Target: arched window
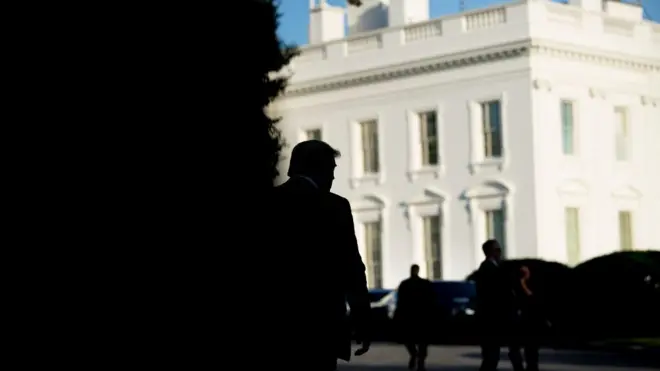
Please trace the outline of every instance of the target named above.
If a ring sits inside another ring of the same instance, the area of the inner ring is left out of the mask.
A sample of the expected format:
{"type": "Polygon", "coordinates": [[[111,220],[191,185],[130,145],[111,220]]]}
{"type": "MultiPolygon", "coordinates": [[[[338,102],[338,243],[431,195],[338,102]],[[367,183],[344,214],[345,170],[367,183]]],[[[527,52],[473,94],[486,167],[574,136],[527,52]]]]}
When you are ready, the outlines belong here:
{"type": "Polygon", "coordinates": [[[407,203],[413,242],[413,261],[421,266],[421,274],[432,280],[440,280],[447,276],[446,270],[449,266],[448,244],[446,212],[447,202],[447,196],[442,191],[427,188],[422,196],[407,203]]]}
{"type": "Polygon", "coordinates": [[[464,193],[464,198],[468,203],[467,207],[470,214],[470,218],[475,251],[476,261],[480,261],[482,257],[481,245],[488,239],[496,239],[502,247],[504,257],[514,257],[513,248],[513,225],[509,222],[511,219],[511,208],[509,199],[511,192],[511,188],[503,183],[498,181],[488,181],[467,189],[464,193]]]}
{"type": "Polygon", "coordinates": [[[370,288],[383,288],[383,284],[384,238],[383,214],[385,207],[385,203],[380,197],[369,195],[364,197],[356,202],[352,203],[352,207],[355,223],[356,236],[360,249],[360,253],[367,270],[367,283],[370,288]]]}

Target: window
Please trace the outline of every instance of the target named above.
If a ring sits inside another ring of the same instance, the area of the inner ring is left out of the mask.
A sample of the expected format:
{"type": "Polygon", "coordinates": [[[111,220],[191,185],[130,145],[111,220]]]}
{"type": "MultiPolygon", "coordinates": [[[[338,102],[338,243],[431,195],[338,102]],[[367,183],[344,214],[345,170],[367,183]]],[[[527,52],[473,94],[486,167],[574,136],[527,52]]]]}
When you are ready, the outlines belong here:
{"type": "Polygon", "coordinates": [[[576,136],[574,120],[574,107],[573,102],[565,100],[561,101],[561,110],[562,132],[562,146],[564,155],[574,155],[576,151],[575,144],[575,138],[576,136]]]}
{"type": "Polygon", "coordinates": [[[632,251],[633,249],[632,221],[631,211],[619,211],[618,215],[619,223],[620,249],[624,251],[632,251]]]}
{"type": "Polygon", "coordinates": [[[427,274],[428,279],[433,280],[438,280],[442,279],[442,253],[440,217],[437,215],[432,216],[423,217],[424,231],[424,246],[426,254],[427,274]]]}
{"type": "Polygon", "coordinates": [[[378,139],[378,128],[376,120],[370,120],[360,123],[360,128],[362,144],[363,166],[363,172],[367,174],[379,173],[379,162],[378,139]]]}
{"type": "Polygon", "coordinates": [[[482,125],[484,140],[484,158],[499,158],[502,154],[502,138],[501,115],[501,102],[498,100],[481,103],[482,125]]]}
{"type": "Polygon", "coordinates": [[[439,160],[438,147],[437,113],[433,110],[428,112],[424,112],[419,114],[420,131],[422,155],[422,165],[426,166],[433,165],[437,165],[439,160]]]}
{"type": "Polygon", "coordinates": [[[375,222],[369,222],[364,224],[365,234],[365,240],[367,265],[368,281],[371,288],[382,288],[382,256],[381,233],[381,224],[379,220],[375,222]]]}
{"type": "Polygon", "coordinates": [[[322,140],[322,133],[321,129],[310,129],[312,130],[308,130],[305,132],[306,140],[322,140]]]}
{"type": "Polygon", "coordinates": [[[579,213],[579,208],[570,207],[565,209],[565,217],[567,260],[569,265],[577,265],[580,261],[580,246],[579,213]]]}
{"type": "Polygon", "coordinates": [[[615,115],[615,135],[616,157],[617,161],[628,161],[630,157],[630,131],[628,113],[626,108],[622,107],[615,107],[614,111],[615,115]]]}
{"type": "Polygon", "coordinates": [[[498,209],[496,210],[488,210],[484,212],[485,220],[485,231],[487,239],[493,239],[497,240],[502,248],[504,257],[506,239],[505,232],[505,224],[504,209],[498,209]]]}

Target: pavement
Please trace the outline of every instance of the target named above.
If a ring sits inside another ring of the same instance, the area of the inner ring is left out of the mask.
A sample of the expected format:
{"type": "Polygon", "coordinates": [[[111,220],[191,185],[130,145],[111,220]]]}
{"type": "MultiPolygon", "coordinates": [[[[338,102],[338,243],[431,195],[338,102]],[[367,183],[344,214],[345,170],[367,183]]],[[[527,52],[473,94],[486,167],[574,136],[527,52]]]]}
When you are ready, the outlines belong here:
{"type": "MultiPolygon", "coordinates": [[[[587,351],[565,350],[542,349],[540,357],[540,371],[643,371],[660,370],[660,357],[637,354],[611,352],[605,351],[587,351]]],[[[408,356],[403,346],[395,344],[374,344],[368,353],[360,357],[353,357],[350,363],[340,362],[338,371],[407,371],[408,356]]],[[[427,360],[427,371],[477,371],[480,364],[480,349],[475,346],[434,346],[429,349],[429,356],[427,360]]],[[[504,349],[503,349],[499,370],[513,370],[504,349]]]]}

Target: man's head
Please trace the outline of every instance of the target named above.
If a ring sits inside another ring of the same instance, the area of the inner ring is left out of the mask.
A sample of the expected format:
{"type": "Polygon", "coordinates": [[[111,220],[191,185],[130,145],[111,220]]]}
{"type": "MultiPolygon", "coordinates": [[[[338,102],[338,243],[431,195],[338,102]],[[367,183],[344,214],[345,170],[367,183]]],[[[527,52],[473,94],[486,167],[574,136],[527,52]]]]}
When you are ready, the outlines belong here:
{"type": "Polygon", "coordinates": [[[482,248],[483,251],[485,255],[488,259],[493,259],[497,261],[501,260],[501,249],[500,245],[497,240],[493,239],[490,239],[483,243],[482,248]]]}
{"type": "Polygon", "coordinates": [[[334,177],[334,170],[336,166],[335,159],[340,156],[340,152],[323,141],[315,140],[310,140],[297,144],[292,150],[288,174],[290,177],[297,176],[305,176],[311,178],[321,190],[330,191],[334,177]]]}
{"type": "Polygon", "coordinates": [[[410,269],[410,273],[411,277],[418,277],[419,275],[420,268],[417,264],[413,264],[410,269]]]}

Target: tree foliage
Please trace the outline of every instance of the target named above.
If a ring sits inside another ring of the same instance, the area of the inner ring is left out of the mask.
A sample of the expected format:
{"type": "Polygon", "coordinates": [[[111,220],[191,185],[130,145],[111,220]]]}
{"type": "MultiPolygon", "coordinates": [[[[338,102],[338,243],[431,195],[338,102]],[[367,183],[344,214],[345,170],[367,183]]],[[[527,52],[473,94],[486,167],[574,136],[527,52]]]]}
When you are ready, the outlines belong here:
{"type": "Polygon", "coordinates": [[[266,187],[271,185],[277,174],[277,165],[282,144],[280,134],[275,125],[280,119],[268,116],[266,109],[286,88],[287,78],[282,76],[273,76],[289,64],[292,58],[298,54],[298,50],[293,46],[284,44],[277,35],[277,30],[280,15],[277,9],[278,3],[273,0],[242,0],[249,1],[252,9],[250,13],[254,20],[250,24],[252,29],[246,41],[254,52],[249,61],[254,64],[254,70],[248,75],[244,76],[245,83],[253,95],[250,99],[251,108],[244,124],[253,126],[249,129],[249,136],[255,143],[254,147],[257,152],[253,158],[255,172],[261,176],[258,182],[266,187]]]}
{"type": "MultiPolygon", "coordinates": [[[[649,336],[658,334],[660,330],[660,323],[655,319],[660,311],[660,251],[636,251],[632,252],[618,252],[594,258],[571,268],[562,264],[535,259],[515,259],[503,262],[502,267],[509,276],[515,276],[521,265],[527,265],[532,273],[531,289],[541,295],[545,313],[553,324],[553,334],[561,343],[571,339],[578,342],[606,337],[649,336]]],[[[467,280],[475,280],[479,276],[476,270],[468,276],[467,280]]]]}
{"type": "Polygon", "coordinates": [[[660,323],[656,320],[660,307],[660,251],[631,251],[629,252],[619,252],[597,257],[582,263],[574,268],[571,301],[575,309],[572,316],[577,320],[573,324],[576,329],[591,329],[589,334],[596,337],[603,336],[645,336],[649,333],[655,335],[660,331],[660,323]],[[601,318],[608,318],[607,326],[602,325],[601,318]]]}

